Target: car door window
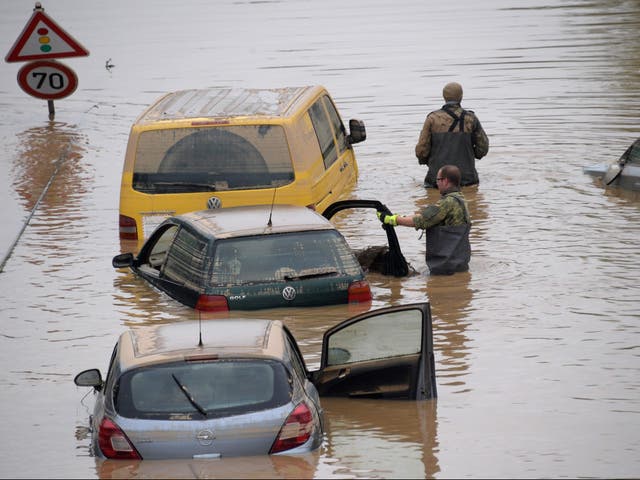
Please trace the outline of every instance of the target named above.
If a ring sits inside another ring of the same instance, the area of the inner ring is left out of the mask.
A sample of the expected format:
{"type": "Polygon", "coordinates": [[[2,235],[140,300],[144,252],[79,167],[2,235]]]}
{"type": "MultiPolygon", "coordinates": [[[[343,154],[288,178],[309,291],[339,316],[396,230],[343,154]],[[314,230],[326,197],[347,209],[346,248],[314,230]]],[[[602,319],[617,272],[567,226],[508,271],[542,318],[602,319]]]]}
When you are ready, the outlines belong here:
{"type": "Polygon", "coordinates": [[[148,263],[149,266],[155,269],[159,270],[164,263],[169,249],[178,230],[178,225],[171,225],[159,236],[156,242],[152,245],[145,263],[148,263]]]}
{"type": "Polygon", "coordinates": [[[209,269],[207,264],[208,258],[207,254],[208,244],[207,240],[198,236],[182,227],[178,232],[172,245],[167,255],[167,259],[162,271],[164,276],[168,279],[174,282],[197,291],[200,291],[205,283],[209,273],[209,269]]]}
{"type": "Polygon", "coordinates": [[[311,378],[321,395],[353,397],[423,399],[436,397],[435,370],[433,356],[433,343],[430,308],[428,302],[408,305],[378,309],[352,318],[328,330],[324,335],[320,370],[312,372],[311,378]]]}
{"type": "Polygon", "coordinates": [[[331,100],[328,96],[324,96],[323,99],[326,109],[329,115],[330,121],[334,131],[338,146],[340,155],[345,149],[347,145],[346,138],[346,133],[345,128],[335,106],[331,100]]]}
{"type": "Polygon", "coordinates": [[[290,354],[290,361],[293,368],[296,371],[299,378],[307,378],[307,370],[303,358],[296,341],[286,326],[285,325],[284,329],[290,354]]]}
{"type": "Polygon", "coordinates": [[[112,352],[106,376],[104,380],[105,385],[109,383],[111,383],[111,381],[114,375],[114,372],[116,361],[118,349],[118,344],[116,344],[112,352]]]}
{"type": "Polygon", "coordinates": [[[337,159],[338,153],[331,124],[323,105],[323,99],[321,98],[313,104],[309,110],[310,115],[321,149],[324,161],[325,168],[329,168],[337,159]]]}
{"type": "Polygon", "coordinates": [[[422,318],[420,310],[409,310],[407,311],[393,312],[349,325],[337,331],[327,338],[328,353],[326,365],[346,364],[416,354],[420,353],[422,333],[422,318]]]}

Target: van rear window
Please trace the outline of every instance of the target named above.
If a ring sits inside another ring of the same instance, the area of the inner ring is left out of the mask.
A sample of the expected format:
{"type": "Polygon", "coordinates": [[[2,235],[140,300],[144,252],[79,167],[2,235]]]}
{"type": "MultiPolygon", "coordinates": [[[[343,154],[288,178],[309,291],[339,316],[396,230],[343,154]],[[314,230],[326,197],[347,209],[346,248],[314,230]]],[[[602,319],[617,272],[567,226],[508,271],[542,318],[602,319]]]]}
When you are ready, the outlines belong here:
{"type": "Polygon", "coordinates": [[[282,364],[273,360],[227,359],[223,360],[200,362],[180,362],[136,369],[122,375],[115,397],[116,409],[120,415],[130,418],[185,419],[207,417],[213,418],[248,413],[278,407],[290,401],[291,389],[287,371],[282,364]]]}
{"type": "Polygon", "coordinates": [[[284,131],[280,125],[257,125],[225,126],[153,130],[141,133],[137,146],[133,178],[133,188],[144,193],[181,193],[207,191],[241,190],[278,187],[294,181],[293,167],[284,131]]]}

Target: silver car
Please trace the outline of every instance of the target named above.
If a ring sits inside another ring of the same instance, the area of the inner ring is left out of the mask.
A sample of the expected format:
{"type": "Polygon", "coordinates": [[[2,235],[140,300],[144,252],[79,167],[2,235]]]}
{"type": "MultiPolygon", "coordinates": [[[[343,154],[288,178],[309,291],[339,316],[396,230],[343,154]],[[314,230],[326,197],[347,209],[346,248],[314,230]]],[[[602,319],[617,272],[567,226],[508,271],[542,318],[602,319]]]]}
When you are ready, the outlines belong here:
{"type": "Polygon", "coordinates": [[[324,429],[320,395],[362,398],[389,398],[424,399],[436,397],[436,390],[430,308],[427,302],[370,311],[347,320],[324,332],[320,370],[308,372],[295,338],[281,321],[261,319],[233,319],[184,322],[132,329],[121,334],[112,355],[107,375],[104,381],[98,369],[85,370],[75,377],[75,385],[94,388],[95,406],[91,416],[92,450],[97,457],[122,459],[212,458],[234,456],[308,452],[321,445],[324,429]]]}

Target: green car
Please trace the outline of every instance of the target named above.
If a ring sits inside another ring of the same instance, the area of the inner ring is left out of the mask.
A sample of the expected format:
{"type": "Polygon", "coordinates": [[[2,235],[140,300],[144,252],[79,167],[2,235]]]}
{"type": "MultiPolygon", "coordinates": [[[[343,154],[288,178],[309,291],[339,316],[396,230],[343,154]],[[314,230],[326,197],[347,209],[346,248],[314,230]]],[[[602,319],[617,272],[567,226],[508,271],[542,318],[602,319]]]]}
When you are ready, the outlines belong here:
{"type": "Polygon", "coordinates": [[[184,305],[203,311],[250,310],[269,308],[313,306],[371,302],[371,291],[362,267],[344,238],[327,218],[306,207],[290,205],[257,205],[203,210],[170,217],[160,224],[143,245],[138,255],[123,253],[113,258],[114,268],[130,268],[137,274],[184,305]]]}

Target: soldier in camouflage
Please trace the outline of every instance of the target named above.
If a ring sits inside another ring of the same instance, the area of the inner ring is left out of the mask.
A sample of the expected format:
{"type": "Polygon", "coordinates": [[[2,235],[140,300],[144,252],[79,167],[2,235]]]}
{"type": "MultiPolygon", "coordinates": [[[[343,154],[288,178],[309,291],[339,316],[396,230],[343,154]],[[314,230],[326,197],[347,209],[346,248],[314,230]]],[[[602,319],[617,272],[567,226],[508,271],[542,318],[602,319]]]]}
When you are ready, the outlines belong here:
{"type": "Polygon", "coordinates": [[[463,109],[460,104],[462,99],[463,92],[461,84],[453,82],[447,84],[443,90],[443,96],[446,103],[440,110],[429,113],[423,125],[415,151],[419,164],[428,166],[428,171],[424,181],[425,188],[437,188],[436,181],[436,172],[445,164],[456,164],[462,171],[461,186],[477,184],[479,180],[475,165],[475,160],[480,159],[488,153],[489,147],[489,140],[481,125],[479,120],[473,111],[463,109]]]}
{"type": "Polygon", "coordinates": [[[459,168],[454,165],[444,165],[438,170],[436,180],[441,197],[437,203],[427,206],[420,212],[412,216],[388,215],[378,212],[379,219],[385,224],[407,226],[426,231],[426,262],[431,274],[438,275],[448,275],[456,272],[468,270],[471,252],[469,240],[469,233],[471,224],[466,200],[460,190],[461,173],[459,168]]]}

